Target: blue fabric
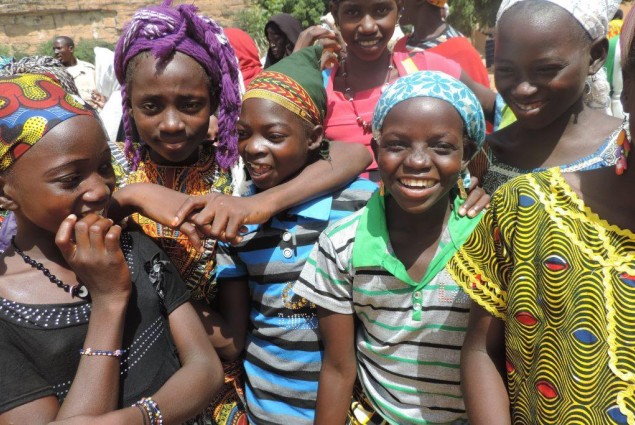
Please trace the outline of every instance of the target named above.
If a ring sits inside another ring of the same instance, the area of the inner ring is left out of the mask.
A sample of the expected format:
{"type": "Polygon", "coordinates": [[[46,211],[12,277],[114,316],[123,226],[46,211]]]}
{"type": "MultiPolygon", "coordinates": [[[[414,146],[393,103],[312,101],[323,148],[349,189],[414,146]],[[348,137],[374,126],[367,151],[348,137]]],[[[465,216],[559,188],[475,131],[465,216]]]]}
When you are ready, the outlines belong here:
{"type": "Polygon", "coordinates": [[[236,246],[220,243],[217,258],[217,278],[219,282],[240,278],[248,280],[251,298],[250,331],[247,339],[245,365],[247,410],[252,423],[277,423],[312,424],[322,355],[319,340],[317,315],[315,306],[294,293],[293,288],[319,235],[329,224],[356,211],[364,206],[377,187],[374,183],[363,179],[358,179],[346,187],[331,194],[305,203],[279,214],[267,223],[259,226],[250,226],[241,243],[236,246]]]}

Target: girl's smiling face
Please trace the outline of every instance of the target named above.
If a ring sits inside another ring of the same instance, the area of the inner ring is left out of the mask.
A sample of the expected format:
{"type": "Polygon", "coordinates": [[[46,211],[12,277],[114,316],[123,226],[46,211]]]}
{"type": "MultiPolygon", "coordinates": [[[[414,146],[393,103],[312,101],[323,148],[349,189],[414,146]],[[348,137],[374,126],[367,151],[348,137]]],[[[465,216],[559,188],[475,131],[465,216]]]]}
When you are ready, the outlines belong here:
{"type": "Polygon", "coordinates": [[[464,160],[464,124],[458,112],[447,101],[426,97],[419,97],[406,100],[393,107],[385,118],[381,132],[381,141],[376,148],[377,161],[383,183],[386,189],[402,210],[414,214],[419,214],[428,210],[442,199],[446,198],[450,189],[455,186],[462,169],[466,164],[464,160]]]}
{"type": "Polygon", "coordinates": [[[253,182],[259,189],[264,190],[277,186],[295,175],[307,165],[311,152],[319,147],[322,137],[322,126],[317,126],[311,129],[309,124],[292,112],[270,100],[258,98],[249,98],[243,103],[240,118],[237,125],[239,140],[239,151],[245,163],[253,182]]]}
{"type": "Polygon", "coordinates": [[[344,0],[337,3],[331,2],[331,11],[340,30],[342,37],[346,43],[347,54],[354,54],[357,58],[367,61],[377,60],[386,49],[395,29],[398,19],[398,13],[402,4],[402,0],[344,0]]]}
{"type": "Polygon", "coordinates": [[[545,127],[574,107],[581,107],[586,78],[600,66],[591,55],[591,41],[578,22],[566,12],[554,7],[553,13],[531,14],[512,9],[505,13],[499,22],[497,30],[495,57],[495,75],[496,87],[517,118],[520,125],[529,128],[537,129],[545,127]]]}
{"type": "Polygon", "coordinates": [[[143,53],[133,59],[129,66],[134,66],[132,79],[129,84],[130,112],[141,141],[149,147],[152,160],[158,163],[167,165],[190,164],[197,161],[199,145],[206,140],[210,116],[212,112],[208,77],[201,65],[187,55],[177,52],[164,68],[157,69],[157,60],[151,54],[143,53]]]}
{"type": "Polygon", "coordinates": [[[110,151],[103,128],[96,118],[84,116],[77,116],[60,123],[47,133],[14,164],[2,178],[3,186],[3,197],[8,198],[10,209],[37,227],[53,233],[57,231],[62,221],[71,214],[81,217],[89,213],[101,215],[105,214],[115,185],[115,177],[111,162],[110,151]]]}

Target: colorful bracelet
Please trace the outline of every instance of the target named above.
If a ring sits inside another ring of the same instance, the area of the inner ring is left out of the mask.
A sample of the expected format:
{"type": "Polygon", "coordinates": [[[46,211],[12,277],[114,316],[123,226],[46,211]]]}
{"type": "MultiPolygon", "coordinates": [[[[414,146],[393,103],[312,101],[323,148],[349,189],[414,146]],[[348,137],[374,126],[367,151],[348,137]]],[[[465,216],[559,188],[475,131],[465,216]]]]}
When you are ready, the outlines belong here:
{"type": "Polygon", "coordinates": [[[80,355],[91,356],[102,356],[113,357],[118,358],[125,354],[125,349],[120,349],[112,351],[106,350],[98,350],[90,348],[81,348],[80,351],[80,355]]]}
{"type": "Polygon", "coordinates": [[[146,411],[141,405],[136,404],[131,407],[136,407],[140,412],[142,415],[143,425],[149,425],[148,423],[146,411]]]}
{"type": "Polygon", "coordinates": [[[141,406],[145,411],[149,417],[150,425],[163,425],[163,418],[157,403],[150,397],[144,397],[134,404],[133,406],[141,406]]]}

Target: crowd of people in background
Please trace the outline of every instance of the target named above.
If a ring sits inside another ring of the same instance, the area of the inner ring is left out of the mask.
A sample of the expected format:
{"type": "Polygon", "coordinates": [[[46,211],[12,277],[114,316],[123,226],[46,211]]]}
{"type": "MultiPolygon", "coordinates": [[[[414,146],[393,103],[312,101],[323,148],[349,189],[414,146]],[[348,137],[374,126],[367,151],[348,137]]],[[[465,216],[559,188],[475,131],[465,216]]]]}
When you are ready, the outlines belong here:
{"type": "Polygon", "coordinates": [[[492,68],[468,38],[448,23],[448,0],[332,0],[320,24],[304,28],[292,14],[271,15],[262,31],[268,47],[262,55],[252,37],[240,28],[224,28],[193,5],[167,1],[138,9],[124,28],[114,50],[95,48],[95,65],[76,58],[73,38],[56,36],[49,55],[6,60],[0,67],[0,423],[7,424],[377,425],[452,424],[635,424],[635,330],[635,203],[631,133],[635,127],[635,11],[624,17],[619,0],[502,0],[491,36],[492,68]]]}

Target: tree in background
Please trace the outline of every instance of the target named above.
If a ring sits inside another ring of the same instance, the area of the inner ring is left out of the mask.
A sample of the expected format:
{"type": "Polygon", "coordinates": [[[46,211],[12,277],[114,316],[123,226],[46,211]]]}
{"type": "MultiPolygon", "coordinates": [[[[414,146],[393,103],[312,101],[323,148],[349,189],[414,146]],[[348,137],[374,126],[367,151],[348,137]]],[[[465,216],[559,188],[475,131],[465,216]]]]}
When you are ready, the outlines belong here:
{"type": "Polygon", "coordinates": [[[471,35],[474,29],[483,29],[489,27],[494,27],[496,19],[496,14],[501,4],[502,0],[449,0],[450,12],[448,20],[450,24],[459,30],[464,34],[471,35]]]}
{"type": "Polygon", "coordinates": [[[329,0],[252,0],[252,4],[236,14],[233,18],[233,25],[246,31],[256,42],[262,53],[266,48],[267,43],[264,34],[264,27],[271,16],[280,13],[289,13],[298,19],[304,28],[316,24],[327,9],[329,0]]]}

